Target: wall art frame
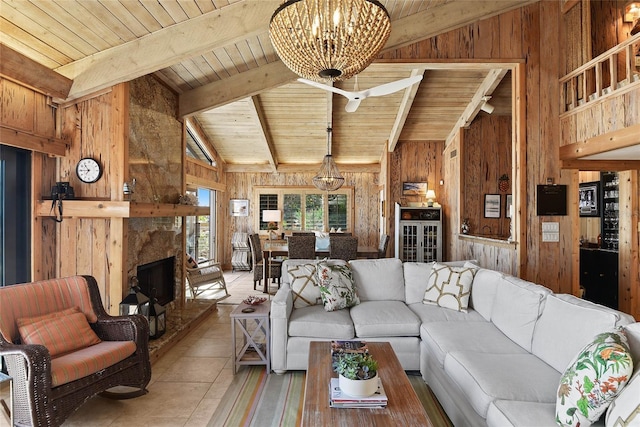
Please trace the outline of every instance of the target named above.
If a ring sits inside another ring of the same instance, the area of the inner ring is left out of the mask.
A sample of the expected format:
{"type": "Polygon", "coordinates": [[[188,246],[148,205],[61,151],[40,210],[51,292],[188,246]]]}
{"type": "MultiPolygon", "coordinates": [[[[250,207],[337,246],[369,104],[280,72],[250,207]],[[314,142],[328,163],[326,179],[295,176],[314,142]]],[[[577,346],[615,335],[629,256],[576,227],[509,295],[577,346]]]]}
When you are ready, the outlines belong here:
{"type": "Polygon", "coordinates": [[[402,195],[422,195],[422,196],[426,195],[428,184],[427,182],[403,182],[402,187],[402,195]]]}
{"type": "Polygon", "coordinates": [[[230,215],[237,217],[245,217],[249,215],[249,199],[230,199],[230,215]]]}
{"type": "Polygon", "coordinates": [[[485,194],[484,201],[484,218],[501,218],[501,194],[485,194]]]}

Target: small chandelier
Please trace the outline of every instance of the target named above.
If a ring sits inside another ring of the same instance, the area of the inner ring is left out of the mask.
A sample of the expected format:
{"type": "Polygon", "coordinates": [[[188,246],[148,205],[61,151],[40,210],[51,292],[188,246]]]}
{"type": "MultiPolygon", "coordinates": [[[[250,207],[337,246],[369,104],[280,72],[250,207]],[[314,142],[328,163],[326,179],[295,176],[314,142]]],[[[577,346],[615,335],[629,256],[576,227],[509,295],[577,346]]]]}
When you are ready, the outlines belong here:
{"type": "Polygon", "coordinates": [[[343,185],[345,180],[341,175],[331,155],[331,136],[332,128],[327,126],[328,140],[328,153],[324,158],[319,172],[313,179],[313,183],[315,187],[323,191],[334,191],[338,189],[343,185]]]}
{"type": "Polygon", "coordinates": [[[378,0],[286,0],[278,7],[271,17],[269,31],[271,42],[278,55],[285,65],[301,77],[312,80],[345,80],[360,72],[370,64],[387,42],[391,31],[390,17],[383,5],[378,0]]]}

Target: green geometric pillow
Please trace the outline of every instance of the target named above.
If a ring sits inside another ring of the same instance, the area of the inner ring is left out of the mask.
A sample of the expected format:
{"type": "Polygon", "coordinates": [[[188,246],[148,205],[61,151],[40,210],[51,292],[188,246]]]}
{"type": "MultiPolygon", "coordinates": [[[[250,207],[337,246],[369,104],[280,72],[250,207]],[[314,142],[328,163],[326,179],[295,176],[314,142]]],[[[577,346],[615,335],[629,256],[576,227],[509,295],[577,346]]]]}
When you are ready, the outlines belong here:
{"type": "Polygon", "coordinates": [[[595,337],[594,341],[585,346],[563,374],[557,393],[556,410],[556,422],[562,426],[574,426],[587,427],[597,421],[628,381],[633,371],[633,363],[626,337],[621,328],[616,330],[599,334],[595,337]]]}
{"type": "Polygon", "coordinates": [[[354,306],[360,303],[359,297],[356,294],[352,271],[349,265],[330,265],[324,261],[320,261],[317,266],[316,273],[317,281],[319,284],[322,300],[326,311],[333,311],[354,306]]]}
{"type": "Polygon", "coordinates": [[[290,286],[293,296],[293,304],[295,308],[300,308],[318,304],[321,302],[321,294],[320,289],[316,280],[316,263],[309,263],[307,264],[302,264],[289,266],[288,271],[290,286]]]}

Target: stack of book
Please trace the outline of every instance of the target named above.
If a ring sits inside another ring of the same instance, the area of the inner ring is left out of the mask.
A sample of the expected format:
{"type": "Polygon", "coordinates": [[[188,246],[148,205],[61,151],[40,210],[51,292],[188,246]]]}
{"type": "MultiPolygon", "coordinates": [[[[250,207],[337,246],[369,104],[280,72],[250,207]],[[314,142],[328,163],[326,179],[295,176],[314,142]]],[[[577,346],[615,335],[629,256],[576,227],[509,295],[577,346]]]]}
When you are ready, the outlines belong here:
{"type": "Polygon", "coordinates": [[[371,396],[367,397],[354,397],[344,394],[339,387],[339,378],[332,378],[330,382],[330,407],[337,408],[383,408],[387,406],[388,401],[387,396],[380,380],[378,385],[378,391],[371,396]]]}

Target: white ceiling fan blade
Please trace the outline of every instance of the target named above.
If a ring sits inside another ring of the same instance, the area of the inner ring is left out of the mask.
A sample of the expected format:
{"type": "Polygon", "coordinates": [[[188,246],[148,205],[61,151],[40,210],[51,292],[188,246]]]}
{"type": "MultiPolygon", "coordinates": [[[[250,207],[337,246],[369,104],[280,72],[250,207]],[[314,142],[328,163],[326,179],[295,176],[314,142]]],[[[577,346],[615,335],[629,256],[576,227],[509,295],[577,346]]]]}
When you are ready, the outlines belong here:
{"type": "Polygon", "coordinates": [[[349,99],[349,100],[353,99],[354,95],[352,92],[345,91],[339,88],[314,81],[301,78],[296,79],[302,83],[321,89],[339,94],[349,99]]]}
{"type": "Polygon", "coordinates": [[[412,85],[422,80],[423,76],[421,75],[417,75],[411,77],[399,80],[381,85],[371,88],[362,92],[365,97],[374,97],[387,95],[403,89],[412,85]]]}
{"type": "Polygon", "coordinates": [[[363,98],[351,98],[348,102],[345,107],[345,111],[348,112],[355,112],[359,106],[363,98]]]}

